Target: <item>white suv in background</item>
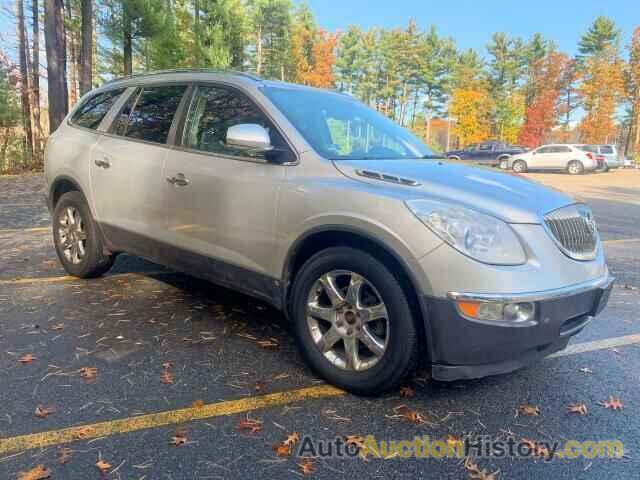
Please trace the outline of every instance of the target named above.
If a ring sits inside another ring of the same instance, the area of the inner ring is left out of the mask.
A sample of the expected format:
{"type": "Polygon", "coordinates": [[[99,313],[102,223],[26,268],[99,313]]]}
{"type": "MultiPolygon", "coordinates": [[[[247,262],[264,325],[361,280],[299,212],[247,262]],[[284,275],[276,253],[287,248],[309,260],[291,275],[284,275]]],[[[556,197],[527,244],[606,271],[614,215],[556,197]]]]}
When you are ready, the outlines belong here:
{"type": "Polygon", "coordinates": [[[542,146],[525,153],[514,155],[510,158],[508,167],[517,173],[523,173],[529,170],[563,170],[571,174],[581,174],[587,171],[592,171],[596,169],[598,165],[593,153],[580,149],[577,145],[557,144],[552,144],[542,146]]]}
{"type": "Polygon", "coordinates": [[[590,152],[596,155],[596,160],[601,159],[604,164],[602,167],[603,172],[613,168],[619,168],[621,165],[618,155],[617,147],[614,145],[576,145],[581,149],[585,151],[590,152]]]}

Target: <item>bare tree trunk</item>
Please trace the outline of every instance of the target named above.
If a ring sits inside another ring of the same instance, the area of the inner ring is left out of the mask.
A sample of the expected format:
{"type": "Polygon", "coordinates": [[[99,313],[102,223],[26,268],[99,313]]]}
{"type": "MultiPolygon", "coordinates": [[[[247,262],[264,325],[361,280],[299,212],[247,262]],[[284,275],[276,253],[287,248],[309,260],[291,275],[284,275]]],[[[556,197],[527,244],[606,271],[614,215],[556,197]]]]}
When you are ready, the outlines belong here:
{"type": "Polygon", "coordinates": [[[262,30],[259,25],[256,32],[256,71],[257,75],[260,75],[262,70],[263,55],[262,48],[262,30]]]}
{"type": "MultiPolygon", "coordinates": [[[[71,107],[76,104],[78,96],[78,64],[77,41],[77,33],[74,27],[67,30],[68,59],[69,87],[69,103],[71,107]]],[[[68,21],[68,25],[74,26],[74,14],[71,0],[67,0],[66,11],[68,21]]]]}
{"type": "Polygon", "coordinates": [[[44,0],[45,14],[45,37],[47,60],[48,93],[49,113],[49,129],[52,134],[64,119],[68,111],[68,96],[66,78],[66,51],[63,6],[62,0],[44,0]]]}
{"type": "Polygon", "coordinates": [[[124,75],[128,76],[132,75],[132,40],[131,21],[128,14],[125,9],[123,16],[123,65],[124,75]]]}
{"type": "Polygon", "coordinates": [[[415,126],[415,121],[417,112],[417,108],[419,91],[418,87],[416,86],[414,93],[413,105],[412,110],[411,127],[414,128],[415,126]]]}
{"type": "Polygon", "coordinates": [[[33,137],[31,121],[31,103],[29,91],[30,80],[28,71],[27,44],[23,5],[23,0],[16,0],[17,35],[18,41],[19,66],[21,79],[21,98],[23,122],[25,138],[24,143],[27,157],[30,157],[33,151],[33,137]]]}
{"type": "Polygon", "coordinates": [[[90,91],[92,87],[93,59],[93,0],[81,0],[81,40],[80,63],[80,94],[83,95],[90,91]]]}
{"type": "Polygon", "coordinates": [[[195,32],[195,55],[196,53],[195,64],[197,68],[202,67],[201,56],[201,42],[200,19],[200,8],[198,0],[194,0],[194,15],[195,23],[194,28],[195,32]]]}
{"type": "Polygon", "coordinates": [[[39,21],[39,5],[38,0],[32,0],[32,14],[33,18],[32,23],[32,104],[34,147],[34,157],[38,163],[38,168],[42,162],[42,141],[43,135],[41,121],[40,98],[40,51],[39,38],[40,34],[39,21]]]}

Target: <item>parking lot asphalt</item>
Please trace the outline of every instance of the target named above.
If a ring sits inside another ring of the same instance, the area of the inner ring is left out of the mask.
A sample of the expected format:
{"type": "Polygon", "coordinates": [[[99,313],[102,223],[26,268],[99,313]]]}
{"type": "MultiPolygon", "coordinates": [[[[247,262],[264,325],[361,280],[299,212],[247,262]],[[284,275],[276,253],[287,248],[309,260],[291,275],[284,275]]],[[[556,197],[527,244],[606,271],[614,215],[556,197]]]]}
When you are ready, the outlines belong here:
{"type": "Polygon", "coordinates": [[[420,370],[401,390],[375,398],[356,397],[324,384],[304,365],[281,314],[259,301],[130,256],[122,255],[106,277],[87,281],[67,277],[59,265],[52,244],[49,215],[43,203],[39,174],[0,178],[0,480],[13,479],[42,465],[52,479],[141,479],[298,478],[311,468],[310,478],[492,478],[594,478],[637,478],[639,465],[640,346],[640,171],[616,171],[603,174],[578,176],[529,173],[530,178],[571,193],[591,204],[600,228],[610,268],[618,278],[608,308],[560,354],[515,373],[466,382],[442,383],[431,380],[420,370]],[[469,459],[403,458],[399,455],[315,459],[310,467],[296,455],[307,437],[315,442],[356,435],[384,440],[413,440],[415,436],[449,440],[448,444],[482,435],[491,439],[524,441],[619,440],[625,445],[622,458],[545,458],[544,454],[526,458],[481,457],[472,452],[469,459]],[[296,432],[300,438],[290,451],[274,449],[296,432]],[[599,405],[610,397],[621,400],[624,408],[615,410],[599,405]],[[566,413],[569,404],[585,403],[587,415],[566,413]],[[102,474],[96,464],[100,461],[110,465],[102,474]],[[486,471],[484,477],[473,470],[471,463],[486,471]]]}

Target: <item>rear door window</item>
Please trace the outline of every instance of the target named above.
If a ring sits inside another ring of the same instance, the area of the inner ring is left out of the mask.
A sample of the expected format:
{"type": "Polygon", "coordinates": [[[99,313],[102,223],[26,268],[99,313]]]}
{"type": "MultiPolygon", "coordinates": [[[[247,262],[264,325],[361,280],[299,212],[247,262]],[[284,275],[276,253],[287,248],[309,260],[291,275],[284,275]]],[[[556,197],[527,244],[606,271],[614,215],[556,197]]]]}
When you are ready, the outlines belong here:
{"type": "Polygon", "coordinates": [[[96,94],[85,101],[75,112],[71,119],[72,124],[85,128],[96,130],[108,112],[122,94],[125,89],[115,89],[96,94]]]}
{"type": "Polygon", "coordinates": [[[171,85],[169,86],[145,87],[137,95],[133,95],[128,104],[124,108],[116,122],[115,133],[130,138],[162,144],[166,143],[171,125],[181,99],[186,89],[186,85],[171,85]],[[122,122],[124,116],[128,117],[126,123],[122,122]],[[130,110],[128,116],[126,110],[130,110]]]}
{"type": "Polygon", "coordinates": [[[612,147],[607,145],[603,145],[605,146],[600,146],[600,153],[605,154],[613,154],[614,152],[612,147]]]}

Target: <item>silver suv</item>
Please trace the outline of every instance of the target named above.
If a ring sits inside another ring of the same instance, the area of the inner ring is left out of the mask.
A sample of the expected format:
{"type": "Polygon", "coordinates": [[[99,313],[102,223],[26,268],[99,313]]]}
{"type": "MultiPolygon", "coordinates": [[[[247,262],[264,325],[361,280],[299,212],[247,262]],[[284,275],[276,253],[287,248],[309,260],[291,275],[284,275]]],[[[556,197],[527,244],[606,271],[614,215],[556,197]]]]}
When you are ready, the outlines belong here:
{"type": "Polygon", "coordinates": [[[249,75],[205,72],[166,72],[116,80],[86,95],[47,142],[45,174],[47,198],[53,217],[53,234],[60,261],[70,274],[85,278],[105,274],[119,252],[128,252],[264,299],[284,312],[308,364],[328,381],[358,394],[372,394],[395,387],[423,361],[437,380],[467,379],[511,371],[560,349],[605,307],[612,284],[590,208],[560,193],[514,175],[440,161],[415,136],[347,95],[260,79],[249,75]]]}

